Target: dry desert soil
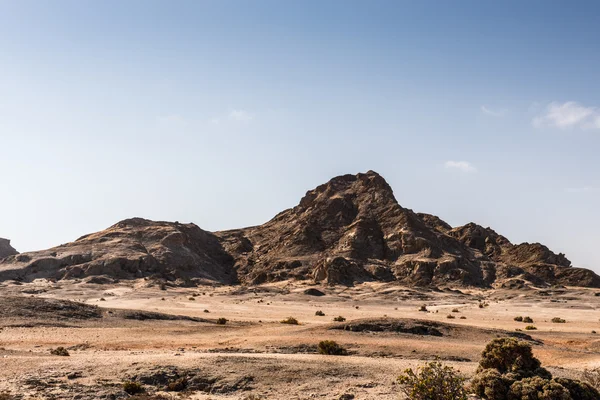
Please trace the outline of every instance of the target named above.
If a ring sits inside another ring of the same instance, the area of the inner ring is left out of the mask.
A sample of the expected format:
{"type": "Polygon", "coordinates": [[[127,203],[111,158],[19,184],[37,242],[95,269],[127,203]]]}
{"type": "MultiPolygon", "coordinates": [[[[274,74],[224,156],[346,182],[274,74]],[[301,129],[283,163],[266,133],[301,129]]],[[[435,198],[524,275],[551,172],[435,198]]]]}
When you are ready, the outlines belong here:
{"type": "Polygon", "coordinates": [[[70,281],[55,282],[40,280],[25,284],[9,281],[0,284],[0,393],[6,392],[16,399],[116,399],[130,397],[123,390],[123,381],[140,381],[147,392],[163,394],[165,398],[202,399],[401,399],[395,379],[405,369],[438,358],[469,376],[473,374],[485,344],[495,337],[516,336],[532,343],[535,355],[556,376],[577,378],[585,368],[600,366],[600,337],[592,331],[600,331],[600,296],[596,296],[598,290],[572,287],[548,289],[417,289],[386,283],[363,283],[351,287],[317,285],[299,282],[281,282],[252,287],[218,285],[187,288],[154,285],[146,279],[107,285],[70,281]],[[350,352],[345,356],[318,355],[317,344],[323,340],[335,340],[350,352]],[[59,347],[68,349],[69,357],[52,355],[50,350],[59,347]],[[184,382],[185,390],[178,392],[165,390],[177,382],[184,382]],[[284,324],[279,321],[291,316],[299,320],[299,325],[284,324]],[[533,324],[514,321],[515,316],[531,316],[533,324]],[[551,323],[553,317],[565,318],[566,323],[551,323]],[[306,293],[307,289],[317,289],[325,295],[306,293]],[[338,315],[347,318],[345,322],[333,321],[338,315]],[[533,325],[538,329],[526,332],[525,325],[533,325]],[[227,324],[217,324],[219,318],[227,318],[227,324]],[[314,315],[320,309],[325,316],[314,315]],[[425,304],[428,311],[418,311],[425,304]]]}

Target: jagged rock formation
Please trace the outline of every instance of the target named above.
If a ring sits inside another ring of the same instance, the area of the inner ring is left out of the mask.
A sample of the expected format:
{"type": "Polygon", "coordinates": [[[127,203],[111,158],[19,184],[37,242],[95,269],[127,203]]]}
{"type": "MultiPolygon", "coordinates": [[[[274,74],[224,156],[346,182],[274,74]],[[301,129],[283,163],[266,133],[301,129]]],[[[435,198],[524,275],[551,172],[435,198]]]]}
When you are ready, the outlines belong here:
{"type": "Polygon", "coordinates": [[[211,233],[202,230],[195,225],[133,219],[120,222],[107,230],[83,237],[74,242],[45,251],[12,256],[0,262],[0,279],[30,280],[39,277],[66,279],[102,275],[122,279],[153,276],[169,280],[188,280],[201,279],[227,283],[257,284],[287,279],[307,279],[334,284],[352,284],[363,280],[394,281],[410,285],[468,285],[482,287],[528,282],[535,285],[579,285],[600,287],[600,277],[588,270],[571,267],[564,255],[554,253],[541,244],[527,244],[513,245],[509,240],[490,229],[472,223],[454,228],[436,216],[416,213],[399,205],[389,185],[379,174],[371,171],[364,174],[339,176],[307,193],[296,207],[284,211],[263,225],[241,229],[211,233]]]}
{"type": "Polygon", "coordinates": [[[10,240],[2,238],[0,238],[0,260],[4,258],[9,256],[18,254],[18,253],[10,244],[10,240]]]}

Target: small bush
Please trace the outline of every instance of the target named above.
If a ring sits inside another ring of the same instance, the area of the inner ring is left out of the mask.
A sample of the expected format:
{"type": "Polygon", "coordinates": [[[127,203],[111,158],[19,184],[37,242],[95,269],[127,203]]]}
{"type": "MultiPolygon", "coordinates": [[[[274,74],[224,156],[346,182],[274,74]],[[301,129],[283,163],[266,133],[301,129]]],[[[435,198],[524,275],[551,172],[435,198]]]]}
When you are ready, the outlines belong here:
{"type": "Polygon", "coordinates": [[[224,325],[229,321],[225,318],[218,318],[216,322],[216,323],[220,325],[224,325]]]}
{"type": "Polygon", "coordinates": [[[514,318],[514,321],[521,322],[523,322],[523,318],[522,316],[518,316],[514,318]]]}
{"type": "Polygon", "coordinates": [[[299,325],[299,321],[295,318],[290,316],[291,317],[289,317],[285,319],[280,321],[280,322],[284,324],[299,325]]]}
{"type": "Polygon", "coordinates": [[[404,395],[411,400],[467,400],[467,392],[464,386],[465,378],[461,376],[458,372],[451,367],[445,366],[439,362],[435,361],[426,364],[418,368],[416,372],[411,369],[407,369],[397,380],[404,395]]]}
{"type": "Polygon", "coordinates": [[[525,327],[525,330],[537,330],[537,328],[536,327],[532,325],[529,325],[525,327]]]}
{"type": "Polygon", "coordinates": [[[554,323],[566,323],[566,320],[558,317],[553,317],[555,318],[552,318],[551,322],[554,323]]]}
{"type": "Polygon", "coordinates": [[[522,322],[527,323],[532,323],[534,322],[532,318],[528,316],[525,317],[524,316],[522,322]]]}
{"type": "Polygon", "coordinates": [[[58,347],[55,349],[51,349],[50,352],[52,355],[61,356],[70,356],[70,355],[67,349],[63,347],[58,347]]]}
{"type": "Polygon", "coordinates": [[[539,375],[546,378],[550,377],[549,373],[541,368],[541,364],[539,360],[533,356],[532,347],[526,342],[518,340],[514,338],[499,338],[493,340],[486,345],[481,358],[477,372],[487,369],[496,369],[500,374],[515,373],[523,373],[523,371],[531,371],[528,376],[539,375]]]}
{"type": "Polygon", "coordinates": [[[318,316],[325,316],[325,313],[323,311],[319,310],[315,312],[315,315],[318,316]]]}
{"type": "Polygon", "coordinates": [[[427,312],[428,310],[426,306],[427,305],[422,305],[419,309],[420,312],[427,312]]]}
{"type": "Polygon", "coordinates": [[[329,340],[325,340],[318,343],[318,350],[319,354],[328,355],[348,355],[347,350],[334,341],[329,340]]]}
{"type": "Polygon", "coordinates": [[[451,319],[455,319],[455,316],[454,316],[450,314],[448,314],[446,318],[451,319]]]}
{"type": "Polygon", "coordinates": [[[545,379],[538,377],[533,377],[517,381],[511,385],[509,392],[509,398],[518,400],[522,399],[527,400],[570,400],[572,399],[569,392],[566,388],[554,381],[545,379]]]}
{"type": "Polygon", "coordinates": [[[460,319],[466,319],[466,316],[460,316],[460,319]]]}
{"type": "Polygon", "coordinates": [[[451,312],[455,313],[459,313],[460,312],[458,308],[455,308],[451,310],[453,311],[451,312]]]}
{"type": "Polygon", "coordinates": [[[14,398],[10,393],[6,392],[0,392],[0,400],[13,400],[14,398]]]}
{"type": "Polygon", "coordinates": [[[193,297],[189,297],[188,300],[193,301],[195,301],[195,298],[193,297]]]}
{"type": "Polygon", "coordinates": [[[206,309],[202,312],[206,313],[210,313],[211,312],[207,309],[206,309]]]}
{"type": "Polygon", "coordinates": [[[125,392],[131,395],[142,393],[145,391],[143,387],[139,382],[131,381],[127,381],[122,384],[122,385],[125,392]]]}
{"type": "Polygon", "coordinates": [[[342,322],[346,321],[346,318],[342,316],[338,316],[333,319],[333,320],[337,322],[342,322]]]}

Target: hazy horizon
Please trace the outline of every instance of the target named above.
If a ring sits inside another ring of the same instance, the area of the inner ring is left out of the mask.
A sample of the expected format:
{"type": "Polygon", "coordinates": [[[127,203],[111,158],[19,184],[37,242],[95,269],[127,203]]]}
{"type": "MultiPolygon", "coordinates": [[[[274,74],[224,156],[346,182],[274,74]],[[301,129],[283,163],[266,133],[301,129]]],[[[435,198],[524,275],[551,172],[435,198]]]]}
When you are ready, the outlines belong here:
{"type": "Polygon", "coordinates": [[[537,1],[490,4],[473,1],[453,3],[378,1],[374,2],[180,1],[77,2],[0,1],[0,131],[2,191],[0,197],[0,237],[9,239],[18,251],[32,251],[59,245],[131,217],[194,223],[211,231],[263,224],[284,209],[295,206],[305,192],[337,175],[375,170],[388,181],[402,207],[436,215],[455,227],[472,221],[490,228],[514,242],[541,242],[556,253],[563,252],[575,265],[600,271],[599,241],[600,149],[600,53],[598,49],[600,2],[579,2],[573,5],[537,1]]]}

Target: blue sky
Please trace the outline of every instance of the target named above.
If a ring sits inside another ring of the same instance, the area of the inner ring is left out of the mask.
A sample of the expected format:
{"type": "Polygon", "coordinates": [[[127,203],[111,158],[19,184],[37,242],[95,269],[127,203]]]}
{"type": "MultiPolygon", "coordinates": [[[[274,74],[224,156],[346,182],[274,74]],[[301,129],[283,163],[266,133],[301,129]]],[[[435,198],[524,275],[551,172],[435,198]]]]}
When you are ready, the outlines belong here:
{"type": "Polygon", "coordinates": [[[0,1],[0,237],[9,237],[20,252],[61,244],[131,216],[196,223],[204,229],[215,230],[261,224],[285,208],[294,206],[306,191],[338,174],[377,170],[390,182],[401,205],[418,211],[436,214],[455,226],[472,221],[492,227],[515,242],[539,241],[567,255],[575,264],[600,270],[600,214],[597,208],[600,197],[600,3],[547,1],[484,2],[320,1],[0,1]]]}

